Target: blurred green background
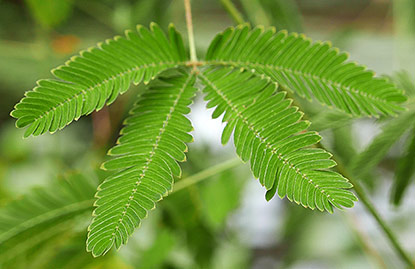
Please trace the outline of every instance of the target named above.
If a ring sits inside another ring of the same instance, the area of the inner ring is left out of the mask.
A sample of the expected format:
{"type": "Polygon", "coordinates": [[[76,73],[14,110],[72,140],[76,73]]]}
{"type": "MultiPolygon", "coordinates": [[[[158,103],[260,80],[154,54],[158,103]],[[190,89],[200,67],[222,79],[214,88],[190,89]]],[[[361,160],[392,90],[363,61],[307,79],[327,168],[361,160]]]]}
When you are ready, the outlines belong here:
{"type": "MultiPolygon", "coordinates": [[[[130,240],[128,245],[95,260],[85,250],[86,228],[90,219],[91,209],[62,226],[66,233],[41,235],[40,230],[30,230],[25,241],[8,242],[7,252],[0,253],[0,268],[402,268],[403,264],[395,254],[375,224],[360,205],[346,212],[337,211],[332,215],[307,210],[283,200],[275,199],[265,203],[264,192],[250,175],[248,168],[242,165],[165,198],[130,240]]],[[[53,135],[22,139],[23,131],[16,129],[9,113],[24,93],[34,87],[36,80],[51,77],[49,70],[62,63],[81,50],[133,28],[138,24],[148,25],[153,20],[165,28],[172,21],[187,39],[182,0],[0,0],[0,207],[7,207],[14,199],[25,199],[37,190],[53,189],[55,185],[68,181],[87,181],[92,186],[89,199],[93,199],[94,189],[106,174],[98,169],[105,157],[105,152],[115,141],[123,119],[130,107],[132,98],[140,91],[141,86],[133,87],[110,107],[84,118],[53,135]]],[[[407,70],[406,80],[415,77],[415,0],[235,0],[234,2],[247,21],[254,25],[260,24],[305,33],[316,40],[331,40],[334,45],[351,53],[351,57],[378,73],[393,76],[396,71],[407,70]]],[[[414,256],[415,250],[415,188],[411,186],[401,207],[395,208],[389,205],[389,191],[396,161],[402,148],[401,140],[391,150],[383,163],[372,172],[366,185],[378,208],[394,229],[402,243],[414,256]]],[[[306,110],[317,122],[312,127],[321,132],[328,147],[347,163],[380,132],[378,123],[372,119],[338,122],[330,121],[320,113],[323,109],[315,103],[304,103],[306,110]]],[[[204,111],[202,98],[197,98],[191,118],[194,125],[195,144],[190,145],[187,163],[183,165],[185,177],[228,159],[234,158],[233,146],[220,147],[221,122],[209,119],[210,112],[204,111]]],[[[192,0],[193,18],[198,52],[200,58],[215,34],[234,23],[219,0],[192,0]]],[[[51,232],[56,226],[50,225],[42,228],[51,232]]]]}

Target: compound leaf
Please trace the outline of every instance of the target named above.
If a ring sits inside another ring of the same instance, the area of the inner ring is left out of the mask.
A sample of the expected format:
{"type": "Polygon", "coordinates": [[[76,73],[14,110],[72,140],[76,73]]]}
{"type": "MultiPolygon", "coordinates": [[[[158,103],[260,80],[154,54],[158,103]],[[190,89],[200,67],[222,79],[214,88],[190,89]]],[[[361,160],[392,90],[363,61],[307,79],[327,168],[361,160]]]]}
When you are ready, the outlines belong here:
{"type": "Polygon", "coordinates": [[[78,217],[92,211],[93,207],[93,197],[97,183],[79,174],[74,174],[66,179],[62,179],[45,188],[36,188],[25,195],[21,199],[13,201],[0,210],[0,263],[5,264],[20,257],[27,256],[25,253],[36,251],[42,243],[46,242],[54,238],[61,237],[73,227],[78,217]]]}
{"type": "Polygon", "coordinates": [[[414,174],[415,170],[415,129],[412,129],[408,138],[405,152],[398,162],[398,166],[396,170],[394,183],[392,189],[392,193],[391,200],[395,205],[399,205],[401,202],[405,192],[414,174]]]}
{"type": "Polygon", "coordinates": [[[311,100],[313,96],[322,104],[339,109],[355,116],[364,115],[377,116],[381,114],[392,115],[403,109],[399,104],[405,101],[406,97],[394,85],[384,78],[374,77],[374,73],[366,70],[366,68],[353,62],[347,62],[348,57],[346,53],[341,53],[337,48],[333,48],[329,42],[314,42],[302,35],[295,33],[287,34],[285,30],[277,32],[273,29],[265,30],[259,26],[251,30],[249,26],[242,25],[236,28],[232,27],[217,35],[209,47],[206,58],[206,64],[225,66],[231,66],[248,70],[261,76],[267,76],[280,85],[295,92],[301,96],[311,100]]]}
{"type": "Polygon", "coordinates": [[[186,143],[192,142],[193,138],[188,133],[193,130],[191,123],[184,115],[190,112],[189,106],[195,93],[194,82],[196,77],[182,70],[172,70],[168,74],[164,73],[155,81],[151,83],[147,91],[142,94],[131,112],[131,116],[125,120],[126,126],[122,129],[118,144],[111,149],[108,154],[116,157],[104,163],[102,167],[108,170],[116,170],[116,172],[107,178],[99,187],[96,195],[98,199],[95,204],[94,218],[89,228],[87,248],[94,256],[104,255],[114,244],[118,248],[126,242],[135,229],[147,215],[149,211],[155,208],[156,203],[169,193],[172,189],[173,183],[173,176],[181,176],[181,170],[176,161],[185,161],[186,143]]]}
{"type": "Polygon", "coordinates": [[[281,199],[286,196],[289,200],[313,209],[325,210],[332,212],[333,208],[352,207],[356,198],[348,189],[352,187],[348,180],[339,174],[328,169],[336,165],[334,161],[330,159],[331,154],[321,149],[311,147],[322,139],[317,133],[308,131],[309,122],[300,120],[303,114],[295,107],[291,106],[291,100],[285,98],[285,92],[277,92],[277,85],[266,80],[259,78],[247,71],[237,71],[229,68],[211,68],[203,71],[199,76],[205,86],[207,108],[216,107],[212,117],[217,117],[224,114],[223,119],[227,124],[224,130],[222,142],[226,144],[232,132],[237,153],[244,162],[249,161],[253,174],[267,190],[266,199],[271,199],[276,192],[281,199]]]}
{"type": "Polygon", "coordinates": [[[184,63],[187,60],[181,37],[172,25],[169,28],[169,40],[156,24],[152,24],[150,30],[141,26],[137,26],[137,31],[126,31],[125,37],[118,36],[87,50],[72,58],[63,65],[53,70],[55,79],[49,79],[39,80],[36,87],[32,91],[26,92],[25,96],[10,114],[17,119],[16,124],[19,128],[29,126],[25,133],[25,137],[32,135],[40,135],[48,131],[52,133],[62,128],[81,117],[112,103],[118,96],[128,90],[131,83],[137,84],[143,81],[147,83],[161,71],[184,63]]]}
{"type": "Polygon", "coordinates": [[[382,128],[382,132],[375,137],[367,147],[352,160],[351,165],[351,169],[355,175],[360,176],[364,175],[370,172],[375,167],[376,167],[389,151],[390,148],[408,131],[409,127],[413,127],[410,123],[414,121],[415,115],[415,111],[408,111],[401,114],[396,118],[394,118],[385,124],[382,128]]]}

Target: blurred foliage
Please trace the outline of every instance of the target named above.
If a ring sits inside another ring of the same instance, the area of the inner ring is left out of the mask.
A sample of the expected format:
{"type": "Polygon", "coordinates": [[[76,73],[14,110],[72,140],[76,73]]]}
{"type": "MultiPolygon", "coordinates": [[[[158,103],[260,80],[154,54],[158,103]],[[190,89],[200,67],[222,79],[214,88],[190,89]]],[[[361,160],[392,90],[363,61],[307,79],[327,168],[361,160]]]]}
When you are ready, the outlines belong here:
{"type": "Polygon", "coordinates": [[[57,26],[63,22],[69,17],[72,10],[72,4],[71,0],[25,0],[30,11],[33,16],[37,22],[46,28],[53,28],[57,26]]]}
{"type": "MultiPolygon", "coordinates": [[[[243,222],[249,223],[250,216],[244,215],[245,202],[252,205],[256,197],[252,189],[246,190],[245,183],[249,181],[245,167],[222,173],[199,184],[173,194],[160,204],[160,210],[145,221],[126,248],[95,260],[85,251],[86,231],[91,211],[85,211],[36,226],[31,226],[5,241],[2,231],[11,223],[8,218],[25,218],[47,208],[47,199],[65,191],[65,184],[82,180],[96,184],[107,175],[97,169],[107,149],[115,140],[120,126],[119,120],[132,104],[128,94],[105,113],[95,114],[69,127],[63,132],[38,138],[22,140],[22,131],[16,129],[8,114],[18,99],[41,77],[48,77],[49,70],[75,53],[136,25],[155,21],[164,28],[171,20],[183,28],[182,1],[161,0],[0,0],[0,240],[0,268],[281,268],[367,268],[373,265],[362,243],[372,243],[390,268],[402,268],[395,256],[389,254],[390,250],[358,209],[351,213],[358,215],[358,224],[345,222],[342,214],[337,213],[328,218],[287,203],[260,205],[254,208],[261,213],[270,215],[273,230],[270,243],[259,246],[243,239],[244,230],[235,224],[235,214],[243,215],[243,222]],[[96,132],[102,129],[103,123],[110,122],[109,134],[98,143],[96,132]],[[368,234],[361,235],[342,229],[347,225],[355,225],[368,234]],[[23,238],[28,244],[15,245],[12,239],[23,238]],[[62,230],[60,237],[53,233],[62,230]],[[39,229],[42,225],[51,229],[39,229]]],[[[334,44],[346,47],[359,31],[368,34],[378,33],[380,25],[387,24],[382,36],[392,36],[390,17],[385,18],[375,12],[359,17],[360,12],[373,2],[372,9],[387,10],[391,8],[390,1],[332,0],[234,0],[243,15],[253,24],[265,24],[296,31],[310,31],[318,37],[322,35],[334,36],[334,44]],[[374,21],[375,26],[367,31],[369,23],[361,18],[374,21]],[[329,25],[336,30],[325,32],[329,25]]],[[[394,130],[402,134],[375,148],[373,169],[361,177],[379,195],[378,199],[386,199],[382,187],[392,182],[392,201],[401,205],[393,220],[401,237],[412,247],[414,211],[410,208],[414,174],[414,125],[402,119],[404,113],[394,119],[373,121],[375,126],[398,123],[394,130]],[[390,176],[385,181],[380,176],[386,171],[390,176]]],[[[322,133],[329,148],[347,165],[364,150],[355,131],[363,126],[351,120],[348,116],[306,101],[301,103],[313,123],[311,128],[322,133]]],[[[196,34],[203,40],[210,40],[213,30],[220,30],[231,22],[217,1],[193,0],[195,23],[201,24],[196,34]]],[[[195,144],[190,151],[189,159],[183,170],[185,177],[224,160],[228,157],[225,151],[211,151],[208,146],[195,144]]],[[[398,32],[413,32],[415,14],[412,0],[395,0],[394,13],[398,32]]],[[[392,77],[411,98],[407,109],[412,112],[415,93],[414,73],[399,73],[392,77]]],[[[86,191],[92,200],[94,191],[82,188],[81,193],[86,191]]],[[[263,225],[258,233],[267,229],[264,223],[258,223],[263,225]]],[[[25,227],[23,222],[15,226],[25,227]]],[[[60,205],[54,202],[52,208],[60,205]]]]}
{"type": "Polygon", "coordinates": [[[290,31],[294,31],[298,32],[302,31],[302,19],[296,1],[292,0],[240,0],[244,11],[250,22],[254,25],[275,26],[277,30],[286,29],[290,31]]]}
{"type": "MultiPolygon", "coordinates": [[[[27,193],[20,199],[11,202],[1,209],[0,214],[0,260],[4,266],[18,268],[26,268],[30,265],[31,268],[42,268],[48,264],[48,260],[53,259],[55,253],[51,249],[55,249],[71,239],[73,233],[77,226],[81,225],[85,228],[85,220],[89,220],[89,214],[92,209],[93,202],[92,198],[95,192],[97,186],[97,182],[78,174],[73,174],[64,179],[59,179],[46,188],[36,188],[27,193]]],[[[83,251],[77,251],[84,255],[83,251]]]]}
{"type": "Polygon", "coordinates": [[[408,110],[395,117],[387,120],[383,123],[381,132],[373,139],[369,145],[354,158],[351,164],[351,168],[356,175],[362,178],[373,178],[373,173],[382,161],[387,157],[393,146],[404,148],[399,150],[403,155],[394,157],[396,165],[392,165],[392,169],[396,171],[391,194],[391,200],[395,205],[399,205],[415,171],[415,157],[413,151],[415,147],[414,139],[415,127],[415,105],[414,101],[415,93],[415,84],[409,75],[405,72],[400,72],[391,77],[401,88],[405,90],[409,98],[406,106],[408,110]],[[402,139],[406,142],[400,143],[402,139]]]}

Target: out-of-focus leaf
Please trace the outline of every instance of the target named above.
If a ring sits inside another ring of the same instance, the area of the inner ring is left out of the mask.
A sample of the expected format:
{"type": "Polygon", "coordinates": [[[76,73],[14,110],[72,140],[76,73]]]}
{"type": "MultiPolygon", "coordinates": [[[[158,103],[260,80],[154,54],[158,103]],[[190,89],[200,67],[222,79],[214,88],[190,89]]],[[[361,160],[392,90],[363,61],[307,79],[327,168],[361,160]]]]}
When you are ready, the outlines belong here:
{"type": "Polygon", "coordinates": [[[414,96],[415,96],[415,82],[411,77],[408,72],[404,71],[399,71],[401,72],[397,72],[393,77],[394,81],[400,88],[404,89],[407,95],[411,97],[414,96]]]}
{"type": "Polygon", "coordinates": [[[31,13],[35,20],[41,25],[46,28],[53,28],[57,26],[67,19],[70,14],[72,10],[72,4],[71,0],[25,0],[31,13]]]}
{"type": "Polygon", "coordinates": [[[292,0],[241,0],[242,7],[244,8],[246,14],[251,22],[255,24],[259,24],[268,26],[271,25],[275,26],[278,30],[285,29],[292,31],[302,31],[302,21],[301,14],[298,9],[296,2],[292,0]]]}
{"type": "Polygon", "coordinates": [[[249,268],[250,256],[249,250],[245,248],[242,244],[234,240],[226,241],[221,242],[215,252],[215,253],[211,268],[223,268],[230,269],[249,268]]]}
{"type": "Polygon", "coordinates": [[[333,147],[334,153],[337,156],[342,160],[343,164],[347,165],[355,156],[357,152],[355,147],[353,133],[352,135],[352,130],[350,126],[346,126],[333,130],[334,138],[334,143],[333,147]]]}
{"type": "Polygon", "coordinates": [[[170,17],[168,13],[172,0],[141,0],[135,2],[132,6],[132,12],[131,16],[132,22],[130,22],[134,25],[138,23],[143,24],[148,24],[153,21],[157,22],[162,26],[167,26],[169,21],[170,17]]]}
{"type": "Polygon", "coordinates": [[[51,241],[55,244],[70,234],[76,223],[80,223],[80,217],[93,210],[93,197],[97,183],[78,174],[74,174],[67,179],[60,180],[51,186],[33,189],[20,200],[16,200],[8,204],[0,210],[0,264],[12,263],[16,262],[20,264],[22,256],[26,262],[30,264],[30,257],[36,258],[39,252],[43,247],[48,246],[51,241]]]}
{"type": "Polygon", "coordinates": [[[311,130],[320,131],[318,132],[328,129],[335,129],[346,126],[351,124],[353,120],[353,117],[345,113],[340,111],[324,109],[323,111],[312,117],[312,123],[310,128],[311,130]]]}
{"type": "Polygon", "coordinates": [[[405,192],[415,171],[415,129],[412,129],[410,135],[407,140],[406,150],[405,153],[398,162],[398,166],[395,174],[395,178],[391,197],[392,201],[395,205],[400,205],[405,192]]]}
{"type": "Polygon", "coordinates": [[[207,221],[212,228],[219,228],[224,222],[229,213],[238,206],[244,181],[239,178],[231,171],[226,171],[216,178],[206,181],[201,190],[201,196],[203,208],[204,208],[203,213],[207,221]]]}
{"type": "Polygon", "coordinates": [[[354,159],[351,164],[351,168],[354,174],[358,176],[364,175],[369,172],[382,160],[389,150],[410,127],[412,127],[412,123],[415,119],[415,112],[410,110],[401,114],[400,116],[391,120],[384,125],[380,134],[376,136],[366,149],[359,154],[354,159]]]}
{"type": "Polygon", "coordinates": [[[141,268],[161,268],[163,264],[170,252],[173,248],[176,242],[176,238],[170,231],[166,229],[161,229],[163,230],[158,230],[158,233],[156,239],[151,247],[149,248],[141,254],[140,260],[137,265],[141,268]]]}
{"type": "Polygon", "coordinates": [[[214,233],[204,221],[202,213],[202,203],[200,196],[199,188],[196,186],[191,186],[185,190],[175,193],[172,195],[167,197],[163,203],[161,203],[162,210],[164,211],[164,217],[163,224],[167,225],[178,234],[183,239],[183,243],[191,252],[195,262],[202,268],[206,268],[209,264],[216,246],[216,238],[214,233]]]}

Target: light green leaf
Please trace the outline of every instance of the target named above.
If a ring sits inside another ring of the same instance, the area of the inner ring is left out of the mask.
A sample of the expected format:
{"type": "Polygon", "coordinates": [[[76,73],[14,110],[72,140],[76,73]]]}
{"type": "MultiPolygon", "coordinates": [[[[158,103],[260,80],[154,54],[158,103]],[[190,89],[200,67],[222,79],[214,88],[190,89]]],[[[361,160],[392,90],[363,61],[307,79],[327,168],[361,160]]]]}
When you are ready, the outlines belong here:
{"type": "Polygon", "coordinates": [[[181,69],[160,75],[159,79],[151,83],[147,91],[142,94],[131,111],[131,115],[125,122],[126,126],[120,131],[122,135],[119,139],[117,145],[112,148],[108,154],[116,157],[106,162],[101,166],[105,169],[116,171],[113,175],[109,176],[99,187],[96,195],[98,199],[95,204],[94,218],[89,228],[87,248],[94,256],[104,255],[114,245],[118,249],[122,244],[126,244],[129,237],[147,215],[149,211],[155,208],[156,203],[169,193],[173,186],[173,176],[181,176],[181,170],[176,161],[185,161],[186,144],[193,141],[192,136],[188,134],[192,129],[191,123],[184,115],[191,111],[188,107],[191,103],[196,90],[193,86],[195,80],[194,76],[181,69]]]}
{"type": "Polygon", "coordinates": [[[207,181],[204,184],[200,189],[203,208],[204,208],[203,213],[208,224],[213,228],[219,228],[223,225],[226,218],[232,210],[236,209],[239,204],[244,184],[246,181],[235,173],[231,171],[225,171],[218,176],[207,181]]]}
{"type": "Polygon", "coordinates": [[[6,264],[9,260],[18,259],[27,252],[37,250],[39,246],[51,239],[62,236],[72,228],[74,227],[74,223],[78,217],[93,209],[93,197],[97,183],[78,174],[74,174],[66,179],[62,179],[48,187],[44,188],[37,188],[31,191],[21,199],[13,201],[0,210],[0,264],[6,264]]]}
{"type": "Polygon", "coordinates": [[[395,205],[399,205],[401,202],[405,192],[415,172],[415,129],[412,129],[408,138],[407,141],[404,154],[398,162],[398,166],[396,170],[394,183],[392,189],[392,193],[391,197],[392,201],[395,205]]]}
{"type": "Polygon", "coordinates": [[[408,127],[412,127],[411,123],[415,120],[415,115],[414,111],[408,111],[403,113],[398,117],[391,120],[385,124],[382,128],[382,132],[376,136],[368,146],[360,153],[359,153],[351,163],[351,169],[355,175],[359,176],[364,175],[372,171],[373,168],[376,167],[389,151],[389,150],[400,138],[404,133],[408,131],[408,127]]]}
{"type": "Polygon", "coordinates": [[[333,208],[352,207],[357,198],[347,189],[352,187],[348,180],[337,173],[327,170],[337,164],[330,158],[331,154],[321,149],[312,148],[321,138],[317,133],[306,131],[310,123],[306,121],[301,121],[302,113],[295,107],[291,107],[291,100],[285,98],[285,92],[276,92],[277,86],[265,79],[261,79],[246,71],[236,71],[231,68],[210,68],[199,74],[202,82],[206,87],[204,91],[208,102],[207,107],[217,107],[213,113],[214,117],[224,114],[223,119],[233,131],[234,141],[237,153],[244,162],[249,161],[253,174],[267,190],[266,199],[270,199],[277,193],[280,198],[286,197],[290,200],[312,209],[326,210],[332,212],[333,208]]]}
{"type": "Polygon", "coordinates": [[[139,25],[136,31],[126,31],[126,37],[116,37],[87,50],[81,52],[79,56],[72,57],[70,61],[52,71],[56,79],[40,80],[32,91],[26,92],[25,96],[10,114],[17,119],[16,126],[20,128],[28,126],[24,136],[39,135],[49,131],[51,134],[83,116],[99,110],[105,105],[109,105],[121,94],[128,90],[131,83],[137,84],[143,81],[147,83],[163,70],[183,64],[187,58],[180,35],[176,31],[172,24],[169,29],[170,41],[156,24],[152,24],[150,30],[139,25]]]}
{"type": "Polygon", "coordinates": [[[273,29],[265,30],[259,26],[251,30],[249,26],[242,25],[235,28],[231,27],[215,37],[210,46],[206,58],[206,64],[221,66],[231,66],[248,70],[260,76],[268,77],[285,88],[294,91],[301,96],[311,100],[313,98],[330,107],[334,107],[353,115],[368,115],[377,116],[381,114],[392,115],[403,109],[399,104],[405,101],[406,97],[394,85],[384,78],[375,78],[373,72],[367,71],[365,67],[352,62],[347,61],[348,57],[346,53],[341,53],[337,48],[333,48],[329,42],[314,42],[302,35],[294,33],[288,34],[285,30],[277,32],[273,29]]]}
{"type": "Polygon", "coordinates": [[[72,10],[72,0],[25,0],[26,3],[32,15],[38,23],[44,27],[48,28],[52,28],[60,24],[67,19],[70,14],[72,10]]]}

